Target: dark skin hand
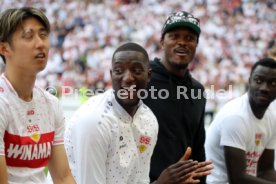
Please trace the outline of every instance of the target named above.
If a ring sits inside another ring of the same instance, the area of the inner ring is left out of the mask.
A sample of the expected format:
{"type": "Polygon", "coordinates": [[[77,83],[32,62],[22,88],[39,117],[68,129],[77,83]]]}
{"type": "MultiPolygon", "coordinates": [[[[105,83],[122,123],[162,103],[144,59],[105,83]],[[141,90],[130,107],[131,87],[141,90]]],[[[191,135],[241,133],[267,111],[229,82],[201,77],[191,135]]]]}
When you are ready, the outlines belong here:
{"type": "Polygon", "coordinates": [[[213,168],[210,164],[213,162],[207,161],[198,163],[197,161],[189,160],[188,160],[191,154],[191,148],[187,148],[187,149],[183,157],[176,163],[170,166],[162,172],[160,176],[157,181],[154,182],[154,184],[191,184],[198,183],[201,181],[197,178],[210,174],[210,170],[213,168]]]}

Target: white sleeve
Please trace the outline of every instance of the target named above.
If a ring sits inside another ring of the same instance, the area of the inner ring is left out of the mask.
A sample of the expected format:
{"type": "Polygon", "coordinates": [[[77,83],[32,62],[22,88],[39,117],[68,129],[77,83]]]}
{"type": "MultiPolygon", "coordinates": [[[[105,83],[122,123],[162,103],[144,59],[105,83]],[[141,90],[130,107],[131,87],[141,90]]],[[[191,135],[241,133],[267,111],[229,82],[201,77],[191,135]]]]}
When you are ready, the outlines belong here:
{"type": "Polygon", "coordinates": [[[230,116],[225,118],[221,121],[223,121],[220,126],[220,130],[221,136],[220,145],[223,146],[227,146],[237,148],[243,150],[245,150],[247,141],[246,138],[247,131],[248,131],[241,117],[237,116],[230,116]]]}
{"type": "Polygon", "coordinates": [[[5,148],[4,137],[7,125],[7,122],[5,116],[6,114],[4,109],[2,105],[1,104],[0,111],[0,155],[5,155],[5,151],[4,150],[5,148]]]}
{"type": "MultiPolygon", "coordinates": [[[[276,114],[273,114],[272,113],[272,117],[269,124],[270,125],[269,128],[271,132],[269,132],[273,135],[272,136],[270,140],[267,144],[265,148],[268,149],[274,149],[275,151],[276,143],[276,123],[275,125],[276,121],[276,114]]],[[[274,111],[276,112],[275,109],[274,111]]],[[[273,113],[273,111],[271,112],[273,113]]]]}
{"type": "Polygon", "coordinates": [[[61,106],[58,100],[59,99],[54,99],[55,101],[53,109],[54,109],[55,119],[55,132],[53,144],[54,146],[57,145],[64,144],[64,139],[65,123],[65,119],[63,111],[61,106]]]}
{"type": "Polygon", "coordinates": [[[91,113],[88,115],[82,114],[74,116],[71,121],[65,132],[65,145],[67,154],[69,161],[70,166],[72,173],[76,180],[78,184],[106,184],[106,163],[108,151],[108,147],[110,140],[110,132],[109,127],[102,123],[104,120],[100,121],[100,118],[96,117],[95,113],[91,113]]]}

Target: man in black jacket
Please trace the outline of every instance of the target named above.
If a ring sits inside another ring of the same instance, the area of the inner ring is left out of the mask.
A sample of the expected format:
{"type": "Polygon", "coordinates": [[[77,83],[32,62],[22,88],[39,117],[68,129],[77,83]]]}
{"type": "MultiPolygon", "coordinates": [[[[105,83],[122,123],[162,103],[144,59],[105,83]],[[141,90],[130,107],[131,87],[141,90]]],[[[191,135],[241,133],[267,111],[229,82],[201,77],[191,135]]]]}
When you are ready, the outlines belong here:
{"type": "MultiPolygon", "coordinates": [[[[205,155],[204,144],[205,140],[204,115],[206,100],[203,95],[204,87],[196,80],[191,76],[188,70],[188,64],[193,60],[198,42],[199,36],[201,31],[199,25],[199,20],[192,15],[184,11],[180,11],[172,14],[166,21],[162,30],[161,42],[163,53],[161,59],[155,58],[150,64],[152,71],[152,78],[149,84],[149,92],[148,96],[143,102],[149,106],[156,116],[159,124],[159,131],[157,143],[151,161],[151,166],[150,177],[152,182],[158,178],[161,172],[173,164],[179,161],[184,154],[187,147],[192,147],[192,152],[191,159],[201,162],[205,161],[205,155]]],[[[204,177],[201,182],[204,183],[204,177]]]]}

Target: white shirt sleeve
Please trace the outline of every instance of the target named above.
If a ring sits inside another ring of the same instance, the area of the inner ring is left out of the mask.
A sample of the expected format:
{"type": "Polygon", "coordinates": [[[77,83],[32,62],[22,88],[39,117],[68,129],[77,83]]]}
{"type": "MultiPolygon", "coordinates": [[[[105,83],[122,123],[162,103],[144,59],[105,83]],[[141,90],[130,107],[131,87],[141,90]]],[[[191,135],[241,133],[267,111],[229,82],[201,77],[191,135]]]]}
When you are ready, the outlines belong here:
{"type": "Polygon", "coordinates": [[[64,139],[65,123],[65,119],[62,108],[58,100],[59,99],[54,99],[55,101],[53,109],[54,109],[55,119],[55,132],[53,144],[54,146],[57,145],[64,144],[64,139]]]}
{"type": "MultiPolygon", "coordinates": [[[[276,118],[274,118],[271,122],[272,127],[271,125],[270,128],[270,129],[272,136],[270,140],[267,144],[265,148],[268,149],[274,149],[275,151],[276,145],[276,127],[275,122],[276,124],[276,118]]],[[[275,116],[273,117],[276,117],[276,113],[275,116]]]]}
{"type": "Polygon", "coordinates": [[[7,122],[5,116],[6,112],[5,114],[4,109],[2,105],[0,108],[0,155],[5,155],[4,147],[5,149],[4,137],[6,129],[7,124],[6,124],[7,122]]]}
{"type": "Polygon", "coordinates": [[[237,148],[242,150],[246,150],[246,144],[247,144],[246,140],[246,136],[247,130],[245,125],[241,117],[237,116],[230,116],[225,118],[221,121],[223,121],[220,125],[220,130],[221,136],[220,145],[223,146],[227,146],[237,148]]]}
{"type": "Polygon", "coordinates": [[[91,113],[88,115],[83,114],[74,116],[72,120],[66,130],[65,135],[65,145],[69,161],[70,167],[75,178],[78,184],[106,184],[106,163],[108,151],[108,147],[110,142],[110,131],[108,125],[101,122],[100,118],[93,116],[97,113],[91,113]]]}

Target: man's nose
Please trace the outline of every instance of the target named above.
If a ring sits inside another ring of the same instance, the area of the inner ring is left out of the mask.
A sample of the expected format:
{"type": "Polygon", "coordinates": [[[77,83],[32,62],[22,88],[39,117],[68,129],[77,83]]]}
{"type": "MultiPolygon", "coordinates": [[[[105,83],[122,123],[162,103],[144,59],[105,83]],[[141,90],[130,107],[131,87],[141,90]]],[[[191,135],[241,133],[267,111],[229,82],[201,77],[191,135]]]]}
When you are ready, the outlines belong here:
{"type": "Polygon", "coordinates": [[[134,79],[133,73],[131,71],[127,70],[127,72],[126,70],[123,77],[123,81],[128,82],[132,82],[134,79]]]}
{"type": "Polygon", "coordinates": [[[185,45],[186,43],[185,39],[183,38],[179,38],[177,43],[180,45],[185,45]]]}
{"type": "Polygon", "coordinates": [[[260,89],[262,92],[266,92],[269,91],[269,87],[267,83],[268,82],[263,82],[260,87],[260,89]]]}
{"type": "Polygon", "coordinates": [[[37,48],[40,48],[45,46],[47,41],[47,39],[44,39],[42,38],[38,35],[37,35],[35,40],[35,44],[37,48]]]}

